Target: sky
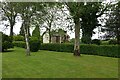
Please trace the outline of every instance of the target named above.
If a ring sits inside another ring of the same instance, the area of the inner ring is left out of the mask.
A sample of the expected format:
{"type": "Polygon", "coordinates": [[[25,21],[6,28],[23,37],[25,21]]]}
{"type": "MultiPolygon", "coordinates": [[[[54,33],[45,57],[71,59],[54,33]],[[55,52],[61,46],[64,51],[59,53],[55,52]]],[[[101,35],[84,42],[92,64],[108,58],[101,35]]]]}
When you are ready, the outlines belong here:
{"type": "MultiPolygon", "coordinates": [[[[19,23],[16,23],[13,29],[13,31],[15,34],[19,34],[20,29],[22,22],[17,22],[19,23]]],[[[1,31],[8,35],[10,34],[10,27],[6,28],[2,25],[0,25],[0,31],[1,31]]],[[[74,31],[67,31],[67,32],[70,37],[70,39],[75,38],[75,34],[74,31]]],[[[93,35],[92,39],[98,39],[98,28],[97,28],[93,30],[97,33],[93,35]]],[[[32,28],[31,30],[30,28],[30,32],[31,34],[34,28],[32,28]]],[[[45,31],[43,28],[42,32],[45,31]]],[[[99,35],[101,35],[105,34],[103,33],[101,34],[99,35]]]]}

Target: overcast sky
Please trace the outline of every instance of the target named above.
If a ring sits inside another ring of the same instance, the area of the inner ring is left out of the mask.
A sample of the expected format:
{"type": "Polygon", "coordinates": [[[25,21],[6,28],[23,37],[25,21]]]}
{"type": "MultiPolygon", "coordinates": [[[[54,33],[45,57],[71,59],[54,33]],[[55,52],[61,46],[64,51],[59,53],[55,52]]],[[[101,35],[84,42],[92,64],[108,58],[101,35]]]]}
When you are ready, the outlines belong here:
{"type": "MultiPolygon", "coordinates": [[[[16,23],[13,29],[13,31],[15,34],[19,34],[20,29],[22,22],[17,22],[19,23],[16,23]]],[[[1,31],[8,35],[10,34],[10,27],[5,28],[1,23],[0,27],[0,31],[1,31]]],[[[98,28],[97,28],[93,30],[97,33],[93,35],[92,39],[98,39],[98,28]]],[[[75,38],[75,35],[73,31],[68,31],[66,32],[70,35],[70,39],[73,38],[75,38]]],[[[30,31],[31,34],[32,32],[34,28],[33,27],[30,31]]],[[[102,36],[104,33],[101,33],[102,36]]],[[[43,28],[42,33],[44,30],[43,28]]]]}

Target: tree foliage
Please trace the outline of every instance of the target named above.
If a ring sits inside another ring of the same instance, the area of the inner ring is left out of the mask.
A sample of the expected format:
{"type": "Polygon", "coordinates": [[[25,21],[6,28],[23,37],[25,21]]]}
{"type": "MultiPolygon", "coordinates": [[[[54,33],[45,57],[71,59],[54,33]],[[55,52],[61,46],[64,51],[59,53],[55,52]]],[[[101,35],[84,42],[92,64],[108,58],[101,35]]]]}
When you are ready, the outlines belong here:
{"type": "Polygon", "coordinates": [[[97,27],[102,25],[100,24],[99,23],[98,18],[102,16],[100,15],[103,15],[105,11],[106,11],[108,6],[107,7],[107,3],[105,7],[102,2],[87,2],[85,6],[84,4],[83,10],[84,8],[83,13],[83,15],[81,17],[82,21],[81,22],[81,28],[83,33],[82,34],[82,42],[85,43],[90,44],[91,43],[91,39],[93,32],[93,30],[97,27]]]}
{"type": "Polygon", "coordinates": [[[10,29],[10,33],[11,39],[14,33],[13,32],[13,28],[16,22],[17,13],[18,9],[18,5],[14,2],[2,2],[1,5],[1,7],[0,7],[4,13],[3,21],[4,20],[8,20],[9,22],[10,29]]]}
{"type": "Polygon", "coordinates": [[[118,3],[112,5],[109,17],[106,22],[106,24],[104,30],[107,31],[107,35],[108,33],[107,37],[115,37],[117,39],[117,43],[120,44],[120,1],[116,2],[118,3]]]}
{"type": "Polygon", "coordinates": [[[40,39],[40,30],[39,26],[36,26],[32,33],[33,38],[34,37],[37,37],[39,41],[40,39]]]}

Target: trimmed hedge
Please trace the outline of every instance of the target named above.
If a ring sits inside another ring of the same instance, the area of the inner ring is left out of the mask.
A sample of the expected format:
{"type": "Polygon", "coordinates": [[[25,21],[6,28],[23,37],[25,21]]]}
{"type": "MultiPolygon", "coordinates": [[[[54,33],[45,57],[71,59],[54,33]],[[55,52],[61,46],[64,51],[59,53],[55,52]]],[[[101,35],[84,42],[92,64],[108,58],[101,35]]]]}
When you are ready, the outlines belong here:
{"type": "MultiPolygon", "coordinates": [[[[39,41],[34,38],[35,39],[31,38],[30,41],[30,51],[33,52],[37,52],[39,50],[40,46],[40,41],[39,41]]],[[[24,48],[26,48],[26,43],[22,41],[15,41],[13,42],[14,46],[24,48]]]]}
{"type": "Polygon", "coordinates": [[[19,35],[15,36],[13,36],[13,40],[16,41],[24,41],[24,37],[19,35]]]}
{"type": "Polygon", "coordinates": [[[110,46],[111,44],[116,45],[117,44],[117,40],[113,39],[109,40],[109,42],[110,46]]]}
{"type": "Polygon", "coordinates": [[[0,47],[0,51],[4,52],[5,51],[8,49],[13,48],[14,47],[12,41],[11,37],[7,35],[2,33],[3,32],[0,32],[0,36],[2,36],[2,38],[0,44],[1,45],[3,46],[0,47]]]}
{"type": "Polygon", "coordinates": [[[22,41],[15,41],[13,42],[14,46],[24,48],[26,47],[26,43],[22,41]]]}
{"type": "MultiPolygon", "coordinates": [[[[97,55],[103,56],[114,57],[119,57],[120,59],[120,46],[116,45],[101,45],[97,46],[99,45],[87,44],[81,44],[80,47],[80,53],[82,54],[97,55]]],[[[40,50],[47,50],[51,51],[64,52],[73,52],[74,48],[74,44],[56,44],[50,43],[52,44],[48,43],[50,44],[41,44],[40,46],[40,50]]],[[[14,43],[15,46],[25,48],[26,44],[25,46],[25,42],[19,41],[15,42],[14,43]]]]}
{"type": "Polygon", "coordinates": [[[94,39],[90,42],[93,44],[100,45],[101,43],[101,41],[97,39],[94,39]]]}
{"type": "MultiPolygon", "coordinates": [[[[84,44],[80,45],[80,53],[83,54],[98,55],[103,56],[116,57],[120,57],[120,54],[118,54],[120,51],[120,46],[114,45],[98,45],[100,46],[96,45],[85,44],[83,45],[84,44]]],[[[41,45],[40,49],[43,50],[55,51],[62,52],[73,52],[74,48],[74,45],[72,44],[41,44],[41,45]]]]}
{"type": "Polygon", "coordinates": [[[40,46],[40,42],[37,37],[31,37],[30,42],[30,51],[33,52],[37,52],[39,50],[40,46]]]}

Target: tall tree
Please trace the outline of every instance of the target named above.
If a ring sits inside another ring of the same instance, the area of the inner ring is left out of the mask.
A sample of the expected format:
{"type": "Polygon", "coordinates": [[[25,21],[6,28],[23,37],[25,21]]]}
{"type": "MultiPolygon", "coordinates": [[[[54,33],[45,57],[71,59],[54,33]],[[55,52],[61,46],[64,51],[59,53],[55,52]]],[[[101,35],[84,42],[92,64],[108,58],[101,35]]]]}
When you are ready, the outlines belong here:
{"type": "Polygon", "coordinates": [[[80,19],[82,12],[82,8],[84,4],[85,3],[79,2],[66,2],[68,3],[64,3],[66,4],[68,9],[70,13],[73,18],[75,25],[75,38],[74,51],[74,55],[76,56],[80,56],[80,40],[79,42],[80,36],[80,19]]]}
{"type": "Polygon", "coordinates": [[[1,7],[4,12],[4,14],[7,18],[8,22],[9,20],[10,26],[10,35],[12,39],[13,37],[12,38],[13,35],[13,28],[16,22],[15,20],[17,16],[17,12],[18,8],[17,10],[17,4],[13,2],[2,2],[2,3],[1,7]]]}
{"type": "Polygon", "coordinates": [[[46,28],[46,31],[44,31],[49,33],[49,43],[51,43],[51,32],[53,28],[56,28],[56,25],[58,21],[59,18],[60,20],[60,13],[57,13],[61,11],[61,4],[57,3],[56,4],[54,3],[51,4],[50,2],[47,7],[45,9],[47,13],[47,15],[45,15],[43,19],[45,24],[47,24],[47,26],[43,26],[46,28]]]}
{"type": "Polygon", "coordinates": [[[40,29],[38,24],[33,31],[32,34],[33,37],[37,37],[40,42],[40,29]]]}
{"type": "Polygon", "coordinates": [[[82,16],[81,17],[82,21],[81,22],[82,36],[82,42],[85,43],[90,44],[91,43],[91,39],[93,32],[93,30],[97,27],[102,25],[100,24],[99,23],[98,18],[101,17],[101,14],[102,16],[107,9],[107,5],[105,6],[103,6],[102,2],[87,2],[86,5],[84,5],[83,9],[84,7],[84,12],[82,16]]]}
{"type": "Polygon", "coordinates": [[[22,3],[19,3],[19,9],[20,7],[19,11],[20,10],[19,12],[21,15],[23,22],[24,23],[22,23],[25,35],[26,45],[27,49],[26,50],[26,55],[29,56],[30,56],[30,52],[29,39],[29,30],[32,16],[36,15],[37,11],[42,11],[44,7],[45,6],[41,3],[33,3],[35,2],[24,3],[20,2],[22,3]]]}
{"type": "Polygon", "coordinates": [[[120,1],[119,1],[115,4],[113,4],[110,10],[111,10],[109,16],[108,14],[109,17],[106,22],[106,25],[103,27],[105,27],[104,30],[107,31],[109,38],[111,36],[112,37],[116,37],[118,45],[119,43],[120,45],[120,1]]]}

